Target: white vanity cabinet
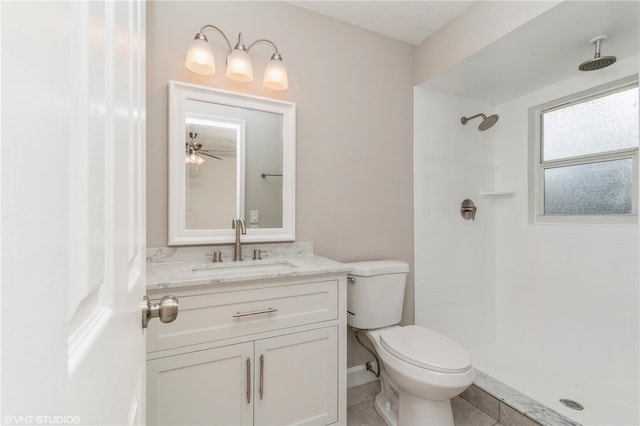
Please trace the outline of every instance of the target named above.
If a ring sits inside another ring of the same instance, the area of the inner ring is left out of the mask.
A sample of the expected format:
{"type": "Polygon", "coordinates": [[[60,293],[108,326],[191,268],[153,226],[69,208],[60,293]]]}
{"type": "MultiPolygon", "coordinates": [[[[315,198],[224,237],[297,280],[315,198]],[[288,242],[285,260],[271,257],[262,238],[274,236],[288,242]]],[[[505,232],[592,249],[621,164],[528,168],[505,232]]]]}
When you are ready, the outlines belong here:
{"type": "Polygon", "coordinates": [[[252,377],[252,363],[248,368],[245,360],[253,360],[253,342],[239,344],[181,354],[147,361],[147,425],[253,425],[253,409],[246,399],[246,377],[252,377]]]}
{"type": "Polygon", "coordinates": [[[148,290],[149,298],[155,301],[170,293],[179,298],[179,317],[172,323],[164,324],[157,321],[149,324],[147,343],[147,424],[152,425],[278,425],[301,424],[317,425],[346,424],[346,274],[322,274],[311,276],[212,284],[171,289],[148,290]]]}

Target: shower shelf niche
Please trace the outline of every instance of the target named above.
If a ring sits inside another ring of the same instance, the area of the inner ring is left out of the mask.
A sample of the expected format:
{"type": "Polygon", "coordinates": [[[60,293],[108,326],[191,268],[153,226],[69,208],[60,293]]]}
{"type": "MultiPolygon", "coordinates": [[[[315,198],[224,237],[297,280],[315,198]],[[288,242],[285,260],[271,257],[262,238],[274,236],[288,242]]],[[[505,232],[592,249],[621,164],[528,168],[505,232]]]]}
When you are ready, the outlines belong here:
{"type": "Polygon", "coordinates": [[[516,195],[516,191],[511,191],[507,190],[501,191],[489,191],[481,190],[480,192],[481,196],[486,197],[494,198],[497,197],[511,197],[516,195]]]}

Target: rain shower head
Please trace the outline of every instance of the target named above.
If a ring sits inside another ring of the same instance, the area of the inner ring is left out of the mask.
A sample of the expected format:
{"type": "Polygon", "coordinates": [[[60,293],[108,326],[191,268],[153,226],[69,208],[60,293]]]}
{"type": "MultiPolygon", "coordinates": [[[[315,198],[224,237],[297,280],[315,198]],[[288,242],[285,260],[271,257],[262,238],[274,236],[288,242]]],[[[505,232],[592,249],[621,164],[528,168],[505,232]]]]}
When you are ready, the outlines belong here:
{"type": "Polygon", "coordinates": [[[480,113],[469,117],[461,117],[461,124],[466,125],[469,120],[479,117],[483,117],[483,120],[478,127],[478,130],[483,131],[488,129],[492,127],[498,120],[499,116],[494,114],[488,117],[484,114],[480,113]]]}
{"type": "Polygon", "coordinates": [[[608,37],[606,35],[602,35],[596,37],[589,41],[589,44],[595,44],[595,54],[594,58],[586,61],[579,65],[578,69],[581,71],[592,71],[601,69],[606,67],[615,63],[617,58],[614,56],[607,56],[601,57],[600,50],[601,43],[608,37]]]}

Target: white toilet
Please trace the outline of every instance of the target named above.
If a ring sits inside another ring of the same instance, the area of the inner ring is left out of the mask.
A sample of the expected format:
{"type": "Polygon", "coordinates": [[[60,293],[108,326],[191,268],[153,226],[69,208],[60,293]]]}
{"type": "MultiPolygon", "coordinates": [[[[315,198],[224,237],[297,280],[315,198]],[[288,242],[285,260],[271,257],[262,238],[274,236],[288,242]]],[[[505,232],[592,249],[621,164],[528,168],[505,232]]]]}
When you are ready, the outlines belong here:
{"type": "Polygon", "coordinates": [[[362,330],[372,344],[381,364],[380,369],[381,391],[376,397],[374,406],[380,415],[392,426],[427,426],[432,425],[443,426],[454,425],[450,399],[459,394],[472,384],[475,374],[469,355],[466,350],[450,338],[423,327],[415,326],[397,326],[401,318],[408,263],[390,260],[348,263],[353,268],[349,276],[347,295],[348,323],[353,329],[362,330]]]}

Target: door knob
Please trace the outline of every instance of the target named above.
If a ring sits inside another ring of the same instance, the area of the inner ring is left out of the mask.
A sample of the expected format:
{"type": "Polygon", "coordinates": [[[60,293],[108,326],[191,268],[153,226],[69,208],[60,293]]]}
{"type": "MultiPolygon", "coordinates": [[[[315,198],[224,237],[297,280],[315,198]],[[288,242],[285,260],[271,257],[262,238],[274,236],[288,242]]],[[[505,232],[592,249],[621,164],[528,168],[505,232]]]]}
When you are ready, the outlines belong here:
{"type": "Polygon", "coordinates": [[[152,304],[146,295],[143,297],[142,312],[142,327],[147,328],[150,319],[158,317],[162,323],[167,323],[172,322],[177,318],[178,312],[178,299],[172,295],[166,295],[161,299],[159,304],[152,304]]]}

